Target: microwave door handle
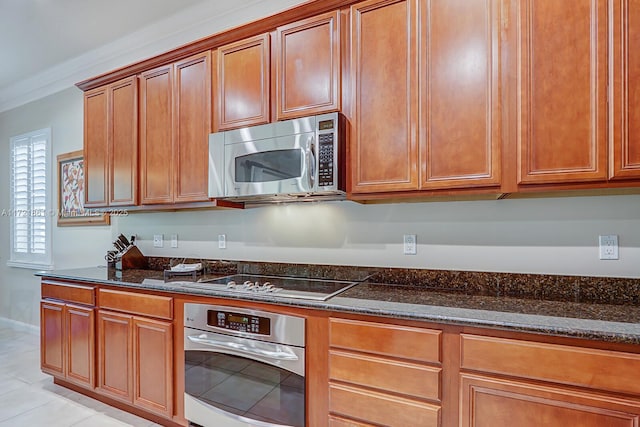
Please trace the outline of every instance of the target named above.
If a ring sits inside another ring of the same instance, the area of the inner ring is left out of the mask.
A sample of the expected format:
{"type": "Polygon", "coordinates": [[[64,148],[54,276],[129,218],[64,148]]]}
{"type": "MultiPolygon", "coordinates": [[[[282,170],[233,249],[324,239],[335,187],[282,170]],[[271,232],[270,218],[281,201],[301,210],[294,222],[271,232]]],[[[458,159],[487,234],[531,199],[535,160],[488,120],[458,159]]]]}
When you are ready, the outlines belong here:
{"type": "Polygon", "coordinates": [[[307,143],[308,148],[307,151],[307,167],[309,171],[308,177],[309,179],[309,186],[311,191],[314,191],[315,187],[316,164],[315,153],[315,145],[313,141],[314,140],[313,136],[309,136],[307,143]]]}
{"type": "Polygon", "coordinates": [[[190,335],[186,337],[194,343],[203,344],[208,346],[231,350],[237,352],[255,355],[277,360],[288,360],[286,361],[298,360],[298,356],[287,348],[277,348],[274,350],[269,350],[252,347],[249,347],[241,343],[235,342],[228,342],[216,340],[200,335],[196,336],[190,335]]]}

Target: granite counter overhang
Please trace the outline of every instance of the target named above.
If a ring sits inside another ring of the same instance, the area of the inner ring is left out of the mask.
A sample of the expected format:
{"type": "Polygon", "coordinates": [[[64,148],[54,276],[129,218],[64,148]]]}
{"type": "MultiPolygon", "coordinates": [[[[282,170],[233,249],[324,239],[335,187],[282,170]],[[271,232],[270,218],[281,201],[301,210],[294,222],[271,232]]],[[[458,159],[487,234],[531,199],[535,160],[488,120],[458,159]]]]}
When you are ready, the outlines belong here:
{"type": "MultiPolygon", "coordinates": [[[[78,281],[88,283],[134,289],[159,291],[187,295],[208,296],[233,300],[243,300],[348,313],[361,314],[466,326],[482,327],[629,344],[640,344],[640,310],[639,306],[551,301],[506,297],[498,297],[442,292],[404,285],[391,285],[375,283],[361,283],[326,301],[319,301],[285,298],[269,295],[262,296],[242,294],[231,294],[217,291],[182,287],[179,283],[153,281],[149,283],[143,283],[144,279],[163,279],[162,272],[150,270],[130,270],[121,278],[114,277],[113,270],[102,267],[47,271],[35,273],[44,278],[78,281]]],[[[217,274],[210,277],[218,277],[226,274],[217,274]]]]}

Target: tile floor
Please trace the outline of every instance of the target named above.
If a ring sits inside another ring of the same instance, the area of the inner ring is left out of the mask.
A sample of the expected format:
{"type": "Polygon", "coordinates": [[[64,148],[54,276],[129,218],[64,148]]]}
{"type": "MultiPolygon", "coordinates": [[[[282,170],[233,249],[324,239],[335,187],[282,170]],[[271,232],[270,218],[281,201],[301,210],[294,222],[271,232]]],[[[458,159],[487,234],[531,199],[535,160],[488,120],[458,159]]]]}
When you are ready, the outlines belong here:
{"type": "Polygon", "coordinates": [[[159,426],[152,422],[117,409],[85,396],[54,384],[51,376],[41,373],[39,366],[39,338],[38,329],[0,318],[0,427],[10,426],[49,427],[120,427],[127,426],[144,427],[159,426]]]}

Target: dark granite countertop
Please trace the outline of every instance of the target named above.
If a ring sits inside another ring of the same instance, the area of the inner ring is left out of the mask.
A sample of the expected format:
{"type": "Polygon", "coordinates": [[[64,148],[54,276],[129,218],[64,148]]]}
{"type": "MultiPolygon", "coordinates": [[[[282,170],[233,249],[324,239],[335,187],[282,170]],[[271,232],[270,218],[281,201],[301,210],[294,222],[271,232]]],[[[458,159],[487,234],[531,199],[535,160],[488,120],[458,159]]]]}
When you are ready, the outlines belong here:
{"type": "MultiPolygon", "coordinates": [[[[117,271],[112,268],[96,267],[90,268],[38,272],[38,276],[139,289],[145,289],[182,294],[222,297],[229,299],[258,301],[276,304],[335,311],[450,324],[493,328],[621,343],[640,344],[640,306],[631,303],[623,304],[583,301],[573,297],[569,300],[526,298],[516,292],[489,294],[485,291],[473,292],[459,288],[447,290],[402,284],[377,283],[363,282],[326,301],[318,301],[284,298],[272,294],[264,295],[231,294],[223,292],[182,287],[179,282],[164,282],[162,270],[131,270],[117,271]]],[[[206,273],[198,278],[206,279],[235,274],[238,269],[235,264],[206,273]]],[[[371,271],[352,269],[351,274],[357,275],[351,280],[361,280],[371,271]]],[[[384,270],[382,275],[377,275],[374,279],[389,278],[384,270]]],[[[631,279],[631,283],[635,286],[638,280],[631,279]]],[[[537,281],[535,275],[528,282],[537,281]]],[[[535,288],[538,284],[528,283],[535,288]]]]}

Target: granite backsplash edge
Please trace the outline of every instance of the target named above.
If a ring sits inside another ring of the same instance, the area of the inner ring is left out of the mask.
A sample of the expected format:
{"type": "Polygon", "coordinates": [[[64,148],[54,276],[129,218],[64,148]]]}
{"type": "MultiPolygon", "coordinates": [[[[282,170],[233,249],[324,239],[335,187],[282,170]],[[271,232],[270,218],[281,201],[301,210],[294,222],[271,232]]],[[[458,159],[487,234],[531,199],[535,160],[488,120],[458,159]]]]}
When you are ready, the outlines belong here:
{"type": "Polygon", "coordinates": [[[388,285],[407,286],[422,290],[497,297],[503,296],[524,299],[583,303],[640,306],[640,279],[628,278],[511,273],[395,268],[367,267],[311,264],[279,263],[180,258],[148,257],[150,270],[162,271],[178,263],[203,262],[207,274],[231,275],[239,273],[249,274],[297,276],[336,280],[363,281],[388,285]]]}

